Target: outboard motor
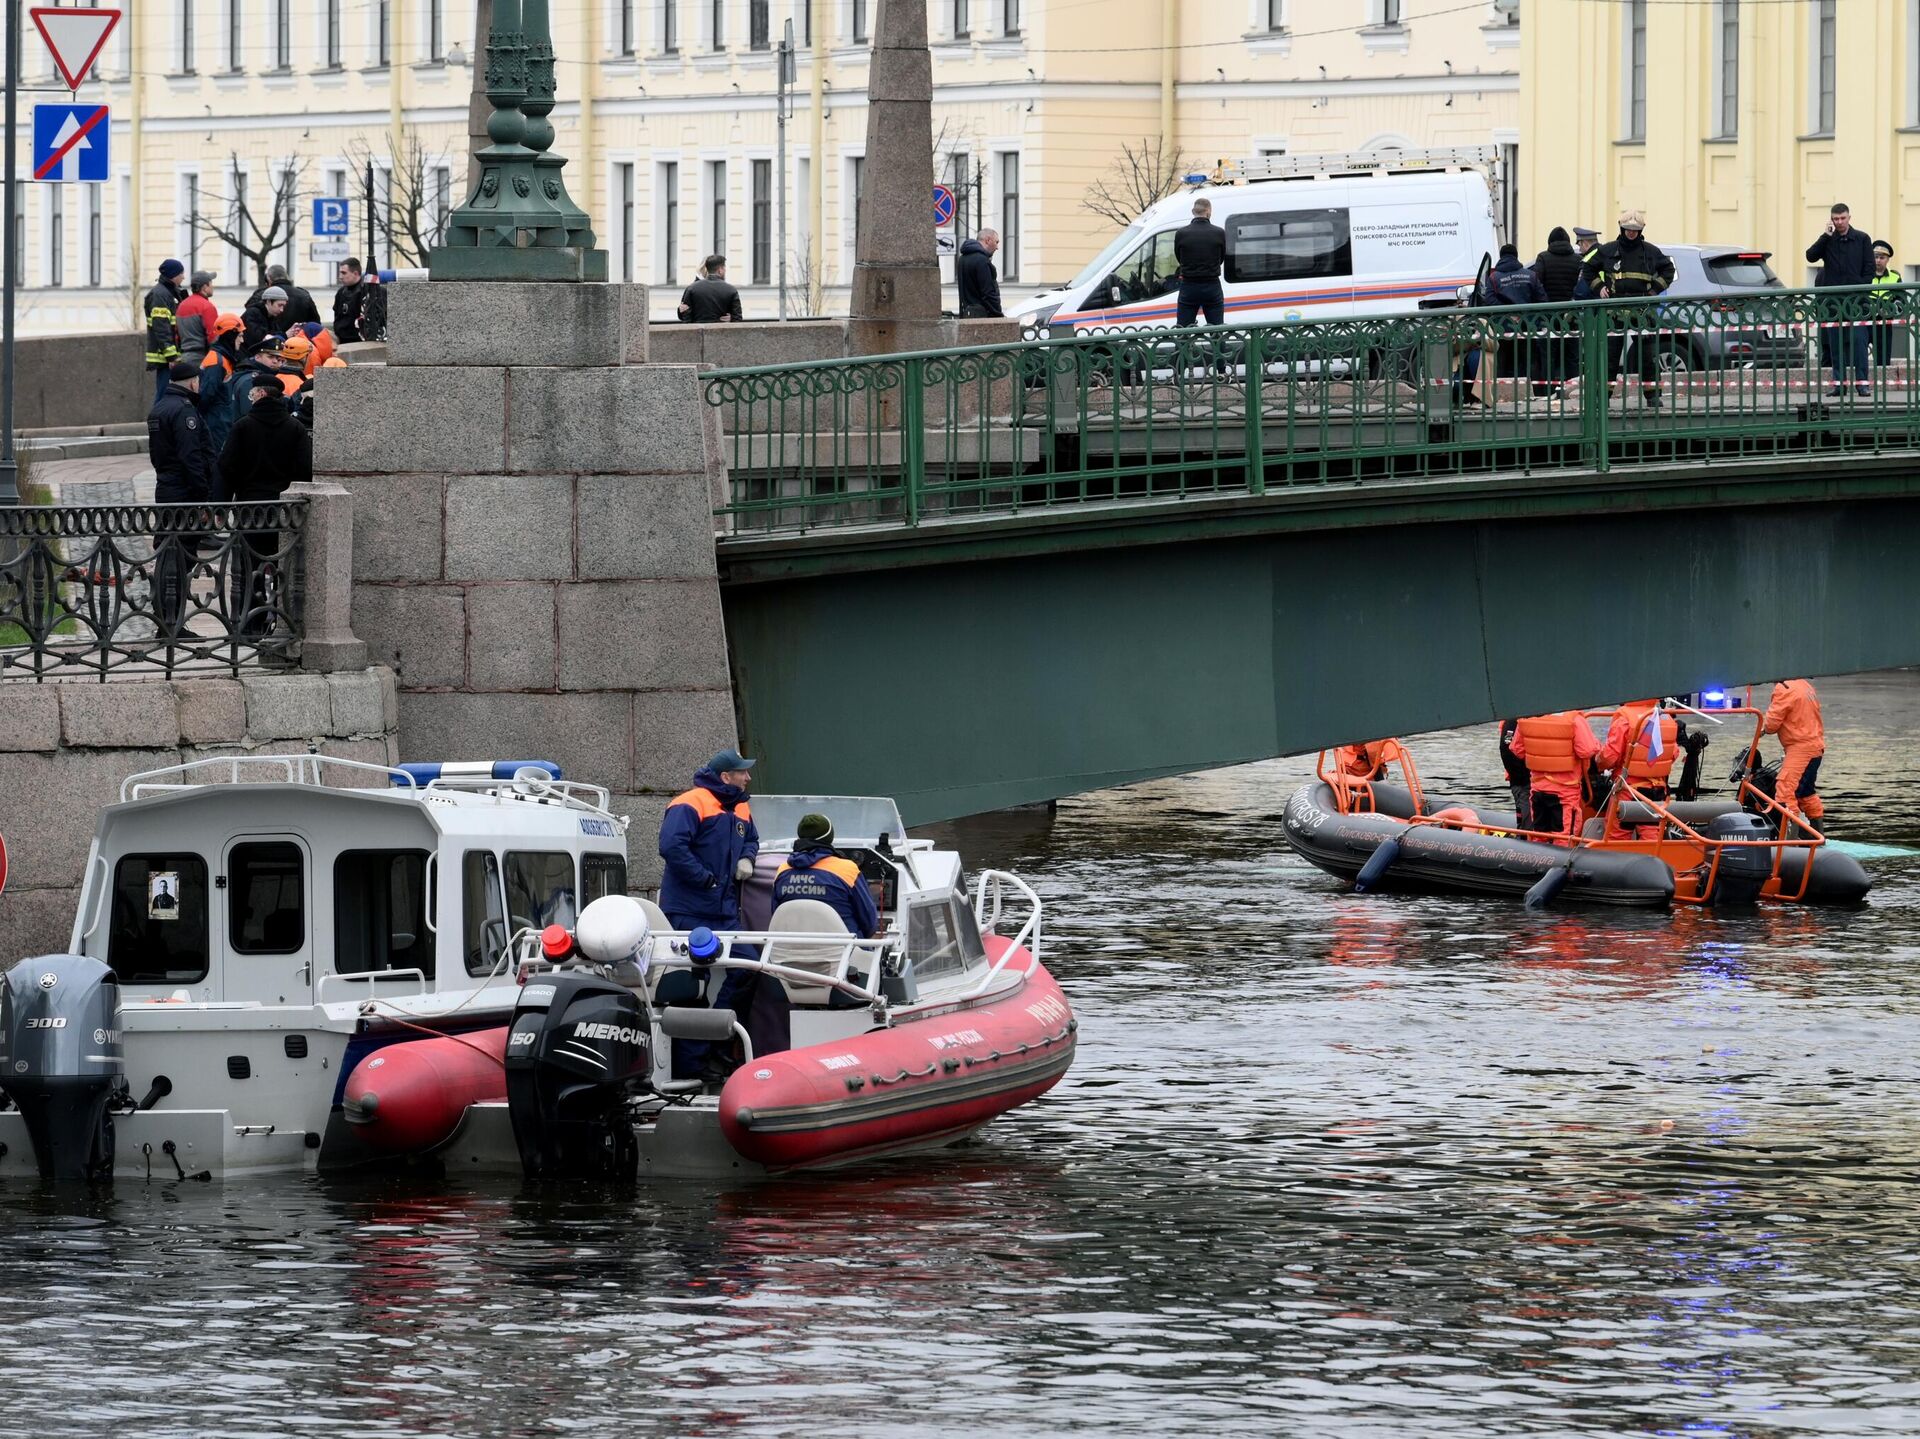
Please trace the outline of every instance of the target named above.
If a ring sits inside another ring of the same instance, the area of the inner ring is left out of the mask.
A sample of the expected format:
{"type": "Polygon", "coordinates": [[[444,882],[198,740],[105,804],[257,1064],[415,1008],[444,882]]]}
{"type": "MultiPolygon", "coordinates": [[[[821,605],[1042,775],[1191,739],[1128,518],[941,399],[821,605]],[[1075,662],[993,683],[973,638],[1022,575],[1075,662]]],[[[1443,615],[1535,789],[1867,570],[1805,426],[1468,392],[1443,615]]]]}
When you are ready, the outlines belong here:
{"type": "Polygon", "coordinates": [[[1763,818],[1743,811],[1716,816],[1707,826],[1706,834],[1709,839],[1720,841],[1758,841],[1750,847],[1743,845],[1722,849],[1712,887],[1706,897],[1708,903],[1719,906],[1752,904],[1759,896],[1762,888],[1773,872],[1775,851],[1760,845],[1775,838],[1771,826],[1763,818]]]}
{"type": "Polygon", "coordinates": [[[533,1178],[627,1179],[637,1172],[638,1148],[626,1110],[629,1097],[649,1077],[651,1031],[637,994],[624,986],[582,971],[534,975],[523,987],[508,1041],[505,1063],[510,1119],[526,1176],[533,1178]]]}
{"type": "Polygon", "coordinates": [[[24,960],[0,977],[0,1084],[23,1116],[43,1179],[97,1181],[111,1179],[114,1162],[114,1127],[108,1108],[125,1090],[117,979],[111,969],[93,958],[65,955],[24,960]]]}

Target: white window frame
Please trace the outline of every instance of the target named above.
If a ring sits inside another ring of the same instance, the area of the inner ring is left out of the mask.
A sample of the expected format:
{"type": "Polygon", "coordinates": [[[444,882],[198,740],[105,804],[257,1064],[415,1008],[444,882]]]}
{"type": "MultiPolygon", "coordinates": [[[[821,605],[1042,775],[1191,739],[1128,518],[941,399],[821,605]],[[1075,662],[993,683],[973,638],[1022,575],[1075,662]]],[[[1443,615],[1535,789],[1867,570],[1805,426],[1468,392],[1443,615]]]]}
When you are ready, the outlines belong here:
{"type": "Polygon", "coordinates": [[[606,51],[608,55],[623,59],[636,58],[642,47],[642,0],[607,0],[605,32],[607,37],[606,51]]]}
{"type": "Polygon", "coordinates": [[[402,0],[366,0],[367,28],[367,56],[365,68],[375,70],[389,69],[393,60],[392,47],[393,28],[392,21],[392,6],[402,0]],[[382,25],[383,5],[385,9],[386,23],[382,25]],[[387,57],[382,59],[383,45],[387,57]]]}
{"type": "Polygon", "coordinates": [[[652,272],[660,284],[685,286],[686,280],[675,272],[682,266],[685,257],[680,254],[681,233],[684,229],[684,213],[681,198],[684,188],[683,160],[678,152],[660,152],[654,158],[653,199],[650,214],[652,221],[652,272]],[[672,205],[668,203],[670,170],[672,205]]]}
{"type": "Polygon", "coordinates": [[[730,0],[696,0],[699,10],[700,38],[698,54],[718,54],[727,52],[733,28],[730,0]]]}
{"type": "Polygon", "coordinates": [[[685,54],[685,43],[684,14],[680,8],[681,0],[657,0],[656,17],[655,52],[661,56],[678,57],[685,54]]]}
{"type": "Polygon", "coordinates": [[[273,0],[271,33],[273,48],[269,73],[280,74],[290,73],[293,67],[295,29],[296,25],[293,0],[273,0]]]}
{"type": "Polygon", "coordinates": [[[36,187],[40,192],[40,227],[44,283],[47,288],[64,287],[66,283],[66,184],[49,184],[36,187]]]}
{"type": "Polygon", "coordinates": [[[245,9],[246,0],[222,0],[222,38],[225,54],[225,62],[221,73],[240,74],[245,72],[245,40],[246,36],[245,9]]]}
{"type": "Polygon", "coordinates": [[[856,172],[863,167],[865,159],[864,149],[843,149],[840,170],[840,190],[838,201],[840,215],[842,264],[840,274],[852,275],[857,259],[858,197],[856,183],[856,172]]]}
{"type": "Polygon", "coordinates": [[[993,147],[992,173],[994,186],[992,205],[994,216],[993,227],[1001,236],[1000,277],[1004,282],[1019,283],[1021,272],[1028,260],[1026,218],[1031,209],[1027,184],[1029,172],[1024,163],[1024,150],[1017,146],[1000,145],[993,147]],[[1017,184],[1015,191],[1018,215],[1012,226],[1008,225],[1005,210],[1008,161],[1012,161],[1017,184]]]}
{"type": "Polygon", "coordinates": [[[93,184],[84,187],[87,196],[84,211],[85,231],[81,246],[85,261],[86,287],[91,288],[102,288],[106,281],[106,225],[104,209],[105,185],[93,184]]]}
{"type": "Polygon", "coordinates": [[[613,237],[613,253],[610,259],[615,279],[621,283],[643,283],[638,251],[638,225],[640,212],[639,163],[631,153],[622,152],[609,161],[607,191],[609,208],[607,232],[613,237]]]}
{"type": "Polygon", "coordinates": [[[316,69],[321,74],[338,72],[346,67],[346,16],[347,0],[319,0],[316,19],[315,52],[319,59],[316,69]],[[336,27],[330,35],[330,18],[334,20],[336,27]]]}
{"type": "Polygon", "coordinates": [[[1291,0],[1249,0],[1249,9],[1247,33],[1252,36],[1281,35],[1287,34],[1292,17],[1291,10],[1291,0]]]}
{"type": "Polygon", "coordinates": [[[175,15],[173,52],[177,63],[173,74],[184,76],[197,74],[197,56],[198,36],[196,24],[196,0],[180,0],[175,15]]]}
{"type": "MultiPolygon", "coordinates": [[[[254,196],[251,161],[242,161],[236,165],[231,158],[222,168],[224,198],[227,206],[227,230],[237,238],[241,235],[240,206],[243,200],[250,206],[254,196]]],[[[230,277],[245,277],[248,257],[235,246],[229,244],[224,259],[224,271],[230,277]]]]}
{"type": "MultiPolygon", "coordinates": [[[[288,223],[279,251],[279,263],[287,268],[290,280],[297,278],[297,245],[300,223],[298,180],[284,202],[288,213],[288,223]]],[[[270,189],[276,193],[279,183],[290,171],[298,172],[299,161],[292,157],[279,157],[274,160],[269,170],[270,189]]]]}
{"type": "Polygon", "coordinates": [[[1741,74],[1739,69],[1738,36],[1736,32],[1736,51],[1733,57],[1734,85],[1732,96],[1728,97],[1726,83],[1727,59],[1725,52],[1726,24],[1730,12],[1737,31],[1744,28],[1745,15],[1740,10],[1741,0],[1715,0],[1711,17],[1711,62],[1710,81],[1713,124],[1710,128],[1711,139],[1736,139],[1739,134],[1739,113],[1741,74]],[[1734,106],[1733,124],[1727,125],[1727,102],[1730,97],[1734,106]]]}
{"type": "Polygon", "coordinates": [[[1645,0],[1624,0],[1620,7],[1621,107],[1620,140],[1626,143],[1646,143],[1646,125],[1647,75],[1651,58],[1649,49],[1641,65],[1641,91],[1639,99],[1639,114],[1635,115],[1634,76],[1634,43],[1636,10],[1640,19],[1639,30],[1645,50],[1649,11],[1645,0]]]}
{"type": "Polygon", "coordinates": [[[420,28],[420,45],[422,62],[429,64],[444,64],[447,50],[447,17],[445,0],[421,0],[420,28]]]}
{"type": "Polygon", "coordinates": [[[698,260],[703,264],[707,255],[717,253],[732,259],[728,242],[735,216],[732,202],[733,176],[728,154],[702,153],[701,158],[700,183],[700,219],[701,253],[698,260]],[[715,235],[713,222],[716,201],[724,207],[721,232],[715,235]]]}
{"type": "Polygon", "coordinates": [[[1822,112],[1823,55],[1821,47],[1822,11],[1827,0],[1809,0],[1809,46],[1808,135],[1830,137],[1837,127],[1838,98],[1843,80],[1839,63],[1839,19],[1843,8],[1834,2],[1834,22],[1835,34],[1833,55],[1834,83],[1834,113],[1831,124],[1822,112]]]}
{"type": "Polygon", "coordinates": [[[203,213],[206,196],[202,171],[196,166],[185,166],[176,170],[175,199],[175,231],[174,252],[187,266],[189,274],[199,267],[198,228],[194,223],[195,214],[203,213]]]}

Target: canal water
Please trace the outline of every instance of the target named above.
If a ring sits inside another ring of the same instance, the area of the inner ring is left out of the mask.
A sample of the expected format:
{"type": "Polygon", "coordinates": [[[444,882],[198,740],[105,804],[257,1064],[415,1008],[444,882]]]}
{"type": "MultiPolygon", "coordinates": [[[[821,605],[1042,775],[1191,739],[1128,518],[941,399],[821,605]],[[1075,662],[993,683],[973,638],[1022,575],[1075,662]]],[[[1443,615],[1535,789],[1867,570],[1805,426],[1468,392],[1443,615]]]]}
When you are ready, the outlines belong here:
{"type": "MultiPolygon", "coordinates": [[[[1310,765],[1296,759],[1171,780],[951,827],[972,863],[1033,875],[1049,901],[1047,952],[1083,1019],[1079,1064],[1052,1097],[935,1162],[729,1190],[689,1185],[640,1192],[387,1182],[121,1186],[97,1200],[0,1189],[0,1434],[11,1435],[1108,1435],[1912,1435],[1920,1432],[1920,1119],[1914,1081],[1920,1026],[1920,859],[1875,861],[1878,889],[1865,910],[1629,915],[1350,895],[1284,850],[1278,813],[1310,765]]],[[[1920,848],[1912,775],[1920,676],[1886,675],[1823,685],[1831,739],[1825,790],[1835,830],[1855,840],[1920,848]]],[[[1419,741],[1430,790],[1495,800],[1503,793],[1489,729],[1419,741]]]]}

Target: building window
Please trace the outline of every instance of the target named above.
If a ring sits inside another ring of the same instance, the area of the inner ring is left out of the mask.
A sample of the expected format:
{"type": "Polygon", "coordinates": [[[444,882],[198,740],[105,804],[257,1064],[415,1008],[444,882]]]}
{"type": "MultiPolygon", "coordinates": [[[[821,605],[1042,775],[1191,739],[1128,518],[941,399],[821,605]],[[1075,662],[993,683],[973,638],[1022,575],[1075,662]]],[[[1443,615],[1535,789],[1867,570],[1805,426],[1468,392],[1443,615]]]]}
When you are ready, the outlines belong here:
{"type": "Polygon", "coordinates": [[[635,242],[635,166],[631,163],[623,163],[616,166],[616,203],[618,207],[617,232],[620,238],[621,276],[624,283],[633,283],[635,276],[634,254],[635,242]]]}
{"type": "Polygon", "coordinates": [[[65,208],[64,201],[66,185],[53,184],[45,187],[48,232],[48,282],[50,286],[60,287],[65,285],[65,208]]]}
{"type": "Polygon", "coordinates": [[[176,73],[183,75],[195,74],[195,16],[196,0],[181,0],[176,31],[178,44],[176,73]]]}
{"type": "Polygon", "coordinates": [[[800,44],[810,47],[812,43],[813,0],[799,0],[799,8],[801,20],[800,44]]]}
{"type": "Polygon", "coordinates": [[[1740,29],[1739,0],[1719,0],[1720,11],[1715,40],[1719,48],[1718,83],[1718,138],[1735,138],[1739,133],[1739,45],[1740,29]]]}
{"type": "Polygon", "coordinates": [[[428,0],[427,9],[426,55],[429,62],[443,62],[445,55],[445,11],[444,0],[428,0]]]}
{"type": "Polygon", "coordinates": [[[751,161],[751,239],[750,268],[751,284],[764,285],[771,283],[773,263],[773,228],[772,161],[763,159],[751,161]]]}
{"type": "Polygon", "coordinates": [[[92,184],[86,187],[87,199],[87,284],[91,287],[99,288],[104,283],[103,266],[104,253],[103,236],[102,187],[92,184]]]}
{"type": "Polygon", "coordinates": [[[857,44],[865,43],[869,40],[868,27],[868,0],[851,0],[851,35],[853,42],[857,44]]]}
{"type": "Polygon", "coordinates": [[[1005,152],[999,158],[1001,185],[1000,189],[1001,275],[1005,281],[1015,281],[1019,278],[1021,241],[1020,214],[1020,155],[1016,152],[1005,152]]]}
{"type": "Polygon", "coordinates": [[[1264,0],[1263,7],[1264,28],[1268,31],[1276,33],[1285,31],[1286,21],[1285,15],[1286,0],[1264,0]]]}
{"type": "Polygon", "coordinates": [[[342,0],[325,0],[325,69],[336,70],[342,68],[342,0]]]}
{"type": "Polygon", "coordinates": [[[1626,108],[1626,140],[1644,142],[1646,135],[1647,35],[1647,0],[1628,0],[1625,37],[1627,81],[1626,108]]]}
{"type": "Polygon", "coordinates": [[[1382,26],[1400,26],[1403,22],[1403,9],[1402,0],[1376,0],[1377,17],[1375,23],[1382,26]]]}
{"type": "Polygon", "coordinates": [[[851,157],[849,161],[849,189],[851,223],[849,227],[852,237],[852,252],[857,259],[859,231],[862,220],[862,206],[864,191],[864,157],[851,157]]]}
{"type": "Polygon", "coordinates": [[[275,11],[275,37],[274,68],[279,71],[288,71],[291,67],[292,11],[292,0],[276,0],[275,11]]]}
{"type": "Polygon", "coordinates": [[[952,0],[952,37],[957,39],[969,38],[969,0],[952,0]]]}
{"type": "Polygon", "coordinates": [[[244,69],[244,58],[242,16],[243,0],[226,0],[225,35],[225,68],[230,73],[241,73],[244,69]]]}
{"type": "Polygon", "coordinates": [[[1008,37],[1018,37],[1021,32],[1021,11],[1020,0],[1002,0],[1002,34],[1008,37]]]}
{"type": "MultiPolygon", "coordinates": [[[[225,228],[230,237],[240,237],[247,222],[242,218],[247,210],[249,176],[236,167],[229,172],[229,192],[225,228]]],[[[230,241],[226,265],[229,274],[238,277],[246,275],[247,257],[230,241]]]]}
{"type": "Polygon", "coordinates": [[[199,269],[199,244],[202,227],[200,175],[188,174],[181,177],[179,213],[182,231],[178,249],[189,272],[199,269]]]}
{"type": "Polygon", "coordinates": [[[710,33],[711,49],[717,52],[726,49],[726,20],[727,0],[710,0],[710,33]]]}
{"type": "Polygon", "coordinates": [[[372,12],[374,24],[374,62],[376,68],[387,68],[391,62],[391,0],[374,0],[372,12]]]}
{"type": "Polygon", "coordinates": [[[298,173],[290,164],[283,168],[277,187],[277,199],[282,211],[282,246],[280,263],[286,267],[291,278],[296,272],[296,250],[298,173]]]}
{"type": "Polygon", "coordinates": [[[749,46],[752,51],[768,51],[771,47],[770,22],[770,0],[749,0],[749,46]]]}
{"type": "Polygon", "coordinates": [[[662,227],[661,260],[662,282],[671,283],[675,281],[679,266],[678,246],[680,214],[679,187],[679,164],[666,162],[659,167],[659,181],[660,201],[658,206],[662,227]]]}
{"type": "Polygon", "coordinates": [[[1819,134],[1831,135],[1835,130],[1836,107],[1836,21],[1837,0],[1818,0],[1815,19],[1816,29],[1817,81],[1814,131],[1819,134]]]}
{"type": "Polygon", "coordinates": [[[662,0],[661,17],[661,50],[663,54],[674,55],[679,52],[678,29],[678,0],[662,0]]]}
{"type": "Polygon", "coordinates": [[[977,202],[972,181],[970,154],[963,151],[953,151],[948,158],[948,185],[955,197],[955,227],[962,234],[969,234],[978,228],[977,202]],[[970,222],[969,198],[974,199],[975,209],[970,222]]]}
{"type": "Polygon", "coordinates": [[[634,0],[618,0],[617,33],[618,53],[624,56],[632,56],[635,52],[634,13],[634,0]]]}
{"type": "Polygon", "coordinates": [[[708,254],[725,254],[727,246],[727,163],[723,161],[709,162],[707,169],[709,206],[708,254]]]}

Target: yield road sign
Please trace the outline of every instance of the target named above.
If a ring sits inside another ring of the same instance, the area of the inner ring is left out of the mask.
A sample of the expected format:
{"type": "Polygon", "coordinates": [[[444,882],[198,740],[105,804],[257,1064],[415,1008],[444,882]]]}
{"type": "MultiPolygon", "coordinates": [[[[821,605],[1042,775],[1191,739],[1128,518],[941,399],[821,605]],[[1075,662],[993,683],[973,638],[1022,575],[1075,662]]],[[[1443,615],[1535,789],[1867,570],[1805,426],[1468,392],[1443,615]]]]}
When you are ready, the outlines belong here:
{"type": "Polygon", "coordinates": [[[312,234],[316,237],[345,237],[351,234],[350,221],[350,202],[347,198],[325,197],[313,199],[312,234]]]}
{"type": "Polygon", "coordinates": [[[39,104],[34,107],[32,164],[34,180],[60,182],[70,181],[101,182],[109,180],[109,111],[106,105],[39,104]]]}
{"type": "Polygon", "coordinates": [[[955,192],[947,185],[935,184],[932,191],[934,223],[936,229],[943,229],[953,225],[956,209],[955,192]]]}
{"type": "Polygon", "coordinates": [[[35,5],[30,11],[32,19],[49,48],[56,66],[70,89],[77,91],[96,62],[109,36],[121,18],[121,10],[105,8],[67,8],[35,5]]]}

